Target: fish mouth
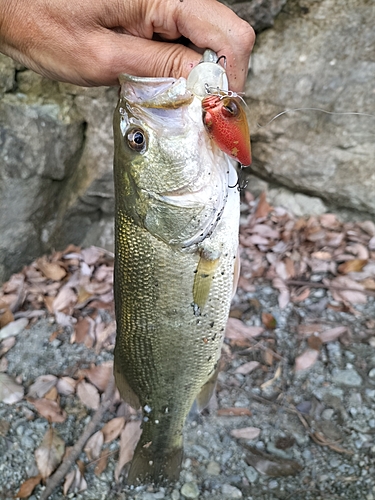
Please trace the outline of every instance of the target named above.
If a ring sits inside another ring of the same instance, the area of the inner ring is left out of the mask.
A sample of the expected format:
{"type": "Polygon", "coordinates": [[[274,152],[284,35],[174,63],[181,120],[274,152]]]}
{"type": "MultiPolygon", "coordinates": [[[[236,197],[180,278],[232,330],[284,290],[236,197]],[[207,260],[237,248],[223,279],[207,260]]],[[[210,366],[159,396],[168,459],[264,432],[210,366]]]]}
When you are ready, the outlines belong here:
{"type": "Polygon", "coordinates": [[[194,99],[194,95],[191,91],[187,89],[186,79],[181,77],[180,79],[168,78],[137,77],[125,74],[123,74],[118,77],[121,85],[121,96],[132,105],[137,105],[147,108],[153,108],[174,109],[191,103],[194,99]]]}

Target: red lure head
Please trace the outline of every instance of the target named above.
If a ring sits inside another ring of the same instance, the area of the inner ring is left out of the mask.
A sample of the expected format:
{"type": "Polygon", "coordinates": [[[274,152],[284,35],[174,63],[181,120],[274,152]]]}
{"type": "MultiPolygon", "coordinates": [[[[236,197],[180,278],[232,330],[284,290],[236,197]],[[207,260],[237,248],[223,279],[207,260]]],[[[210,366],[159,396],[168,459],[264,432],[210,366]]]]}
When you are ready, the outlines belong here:
{"type": "Polygon", "coordinates": [[[223,96],[211,94],[206,97],[202,100],[203,118],[203,123],[210,136],[221,150],[245,166],[251,165],[251,150],[249,129],[246,114],[240,98],[232,96],[223,96]]]}

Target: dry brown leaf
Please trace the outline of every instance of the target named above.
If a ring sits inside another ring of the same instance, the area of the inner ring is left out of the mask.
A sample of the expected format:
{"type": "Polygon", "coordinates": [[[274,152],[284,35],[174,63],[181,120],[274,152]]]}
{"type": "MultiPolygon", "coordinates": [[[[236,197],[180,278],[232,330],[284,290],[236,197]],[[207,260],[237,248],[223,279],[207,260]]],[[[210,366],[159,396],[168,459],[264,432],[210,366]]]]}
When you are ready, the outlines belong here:
{"type": "Polygon", "coordinates": [[[263,390],[269,387],[281,376],[282,370],[281,366],[280,364],[276,370],[274,377],[269,380],[265,382],[260,386],[262,390],[263,390]]]}
{"type": "Polygon", "coordinates": [[[77,394],[83,404],[87,407],[94,410],[98,409],[100,402],[100,397],[97,388],[93,385],[82,380],[77,386],[77,394]]]}
{"type": "Polygon", "coordinates": [[[38,469],[43,478],[44,479],[50,476],[59,464],[64,454],[65,445],[64,441],[59,436],[54,428],[50,427],[47,431],[40,446],[35,451],[35,457],[38,469]]]}
{"type": "Polygon", "coordinates": [[[104,437],[104,443],[108,443],[112,441],[117,438],[120,434],[125,424],[125,418],[123,417],[118,417],[114,418],[108,422],[103,426],[102,430],[104,437]]]}
{"type": "Polygon", "coordinates": [[[14,316],[12,312],[11,312],[9,308],[6,308],[4,312],[1,314],[0,315],[0,330],[8,324],[14,321],[14,316]]]}
{"type": "Polygon", "coordinates": [[[275,319],[273,315],[269,313],[263,312],[262,315],[262,322],[268,330],[269,329],[275,329],[277,325],[276,319],[275,319]]]}
{"type": "Polygon", "coordinates": [[[41,482],[42,478],[41,474],[38,475],[30,478],[25,481],[21,486],[15,497],[18,498],[24,499],[25,498],[29,498],[37,485],[41,482]]]}
{"type": "Polygon", "coordinates": [[[65,421],[67,416],[66,412],[62,409],[56,401],[52,401],[44,398],[32,400],[34,399],[28,399],[29,402],[34,405],[39,414],[50,422],[61,423],[65,421]]]}
{"type": "Polygon", "coordinates": [[[298,334],[302,337],[307,337],[313,334],[322,332],[323,328],[323,325],[314,323],[315,324],[304,324],[298,325],[297,330],[298,334]]]}
{"type": "Polygon", "coordinates": [[[338,271],[343,274],[346,274],[354,272],[358,272],[362,271],[363,267],[368,263],[368,259],[353,259],[345,262],[338,266],[338,271]]]}
{"type": "Polygon", "coordinates": [[[365,288],[361,285],[347,276],[339,276],[331,280],[330,284],[336,288],[331,288],[331,292],[334,299],[338,301],[342,301],[347,304],[363,304],[367,302],[367,296],[361,291],[365,288]]]}
{"type": "Polygon", "coordinates": [[[117,483],[124,465],[131,461],[133,456],[136,445],[142,433],[140,421],[129,421],[125,426],[121,434],[119,459],[115,471],[115,477],[117,483]]]}
{"type": "Polygon", "coordinates": [[[87,483],[84,477],[82,472],[77,468],[69,472],[66,477],[65,482],[63,488],[63,495],[67,495],[70,493],[78,493],[87,490],[87,483]]]}
{"type": "Polygon", "coordinates": [[[96,476],[100,476],[105,470],[107,467],[109,452],[106,450],[102,450],[99,460],[97,462],[94,472],[96,476]]]}
{"type": "Polygon", "coordinates": [[[76,388],[77,382],[77,381],[70,377],[63,377],[59,379],[58,380],[56,386],[58,393],[67,396],[73,394],[74,394],[76,388]]]}
{"type": "Polygon", "coordinates": [[[0,344],[0,357],[7,353],[15,344],[16,342],[16,338],[14,337],[8,337],[7,339],[3,340],[0,344]]]}
{"type": "Polygon", "coordinates": [[[235,373],[246,375],[250,373],[256,369],[260,366],[260,363],[256,361],[251,361],[246,363],[245,363],[238,367],[235,371],[235,373]]]}
{"type": "Polygon", "coordinates": [[[109,380],[112,375],[113,371],[113,361],[108,361],[110,362],[105,362],[100,365],[93,365],[88,369],[82,371],[82,374],[93,384],[101,391],[103,392],[106,388],[108,384],[109,380]]]}
{"type": "Polygon", "coordinates": [[[245,447],[251,451],[251,453],[247,454],[245,459],[247,463],[255,468],[260,474],[267,475],[271,477],[280,477],[294,475],[300,472],[303,468],[297,461],[286,459],[282,459],[263,452],[261,452],[253,447],[245,447]]]}
{"type": "Polygon", "coordinates": [[[64,286],[60,291],[56,297],[53,302],[53,310],[55,313],[62,310],[75,304],[77,300],[77,296],[73,290],[73,289],[68,286],[64,286]]]}
{"type": "Polygon", "coordinates": [[[337,340],[341,335],[345,333],[349,329],[345,326],[341,326],[326,330],[319,334],[322,342],[325,343],[337,340]]]}
{"type": "Polygon", "coordinates": [[[33,398],[43,398],[48,391],[55,386],[58,380],[56,376],[52,375],[43,375],[38,377],[35,381],[29,388],[28,393],[28,397],[33,398]]]}
{"type": "Polygon", "coordinates": [[[7,372],[8,368],[8,359],[5,357],[4,357],[0,359],[0,372],[4,372],[3,373],[7,372]]]}
{"type": "Polygon", "coordinates": [[[309,368],[315,364],[319,357],[319,351],[318,351],[314,349],[307,349],[307,350],[295,359],[295,370],[296,372],[308,369],[309,368]]]}
{"type": "Polygon", "coordinates": [[[76,324],[75,323],[74,330],[75,335],[74,338],[74,342],[79,343],[83,343],[85,340],[86,335],[89,333],[90,325],[90,321],[86,318],[80,318],[76,324]]]}
{"type": "Polygon", "coordinates": [[[0,402],[7,404],[13,404],[19,402],[23,398],[24,394],[24,390],[23,386],[17,383],[8,375],[4,373],[0,373],[0,402]]]}
{"type": "Polygon", "coordinates": [[[268,366],[272,366],[274,359],[274,355],[273,351],[267,348],[263,351],[262,355],[264,363],[268,365],[268,366]]]}
{"type": "Polygon", "coordinates": [[[292,302],[297,303],[301,302],[305,300],[309,297],[310,293],[310,289],[308,288],[303,288],[298,292],[296,292],[292,294],[291,298],[292,302]]]}
{"type": "Polygon", "coordinates": [[[12,336],[16,336],[20,333],[27,327],[29,322],[27,318],[21,318],[7,324],[7,325],[0,329],[0,341],[7,338],[12,336]]]}
{"type": "Polygon", "coordinates": [[[262,192],[259,197],[259,199],[257,207],[255,213],[255,218],[257,219],[266,217],[272,210],[274,208],[270,205],[269,205],[266,199],[266,192],[262,192]]]}
{"type": "Polygon", "coordinates": [[[333,257],[331,253],[326,251],[319,251],[311,253],[311,257],[314,259],[325,260],[331,261],[333,257]]]}
{"type": "Polygon", "coordinates": [[[230,417],[235,416],[252,416],[252,412],[247,408],[237,407],[232,407],[228,408],[222,408],[217,410],[217,415],[220,416],[226,416],[230,417]]]}
{"type": "Polygon", "coordinates": [[[54,262],[48,262],[46,258],[42,257],[35,262],[37,266],[43,274],[45,276],[49,279],[56,281],[61,281],[65,277],[67,273],[65,269],[58,264],[54,262]]]}
{"type": "Polygon", "coordinates": [[[44,398],[49,400],[56,401],[57,401],[58,397],[58,392],[56,386],[54,386],[45,394],[44,398]]]}
{"type": "Polygon", "coordinates": [[[310,349],[313,349],[319,351],[322,345],[322,341],[321,337],[317,334],[315,334],[308,337],[307,342],[310,349]]]}
{"type": "Polygon", "coordinates": [[[286,307],[289,303],[290,299],[290,295],[289,290],[284,281],[277,277],[272,281],[272,286],[277,289],[278,289],[280,293],[278,299],[278,301],[280,309],[285,309],[286,307]]]}
{"type": "Polygon", "coordinates": [[[86,263],[88,265],[93,265],[97,263],[99,259],[103,256],[104,252],[101,248],[93,246],[89,246],[91,247],[86,248],[81,251],[81,255],[83,259],[86,263]]]}
{"type": "Polygon", "coordinates": [[[231,340],[246,339],[252,339],[261,335],[264,331],[263,327],[250,326],[246,325],[240,320],[236,318],[229,318],[227,323],[225,337],[231,340]]]}
{"type": "Polygon", "coordinates": [[[244,439],[251,440],[255,439],[259,436],[261,431],[259,428],[253,427],[245,427],[247,428],[234,429],[230,431],[230,434],[234,437],[238,439],[244,439]]]}
{"type": "Polygon", "coordinates": [[[86,453],[88,458],[90,461],[98,459],[100,455],[104,441],[104,439],[103,432],[99,430],[90,437],[86,444],[84,448],[85,453],[86,453]]]}

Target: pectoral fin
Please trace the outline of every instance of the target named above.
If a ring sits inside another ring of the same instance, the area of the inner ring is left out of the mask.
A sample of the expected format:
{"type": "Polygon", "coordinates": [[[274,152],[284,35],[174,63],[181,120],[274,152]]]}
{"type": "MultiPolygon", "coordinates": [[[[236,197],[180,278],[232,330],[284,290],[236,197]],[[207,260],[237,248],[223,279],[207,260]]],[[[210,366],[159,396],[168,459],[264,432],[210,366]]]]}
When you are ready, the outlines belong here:
{"type": "Polygon", "coordinates": [[[211,258],[202,252],[198,264],[194,281],[193,290],[193,296],[194,304],[202,311],[207,301],[209,293],[211,288],[213,276],[219,265],[220,261],[220,257],[216,258],[211,258]]]}

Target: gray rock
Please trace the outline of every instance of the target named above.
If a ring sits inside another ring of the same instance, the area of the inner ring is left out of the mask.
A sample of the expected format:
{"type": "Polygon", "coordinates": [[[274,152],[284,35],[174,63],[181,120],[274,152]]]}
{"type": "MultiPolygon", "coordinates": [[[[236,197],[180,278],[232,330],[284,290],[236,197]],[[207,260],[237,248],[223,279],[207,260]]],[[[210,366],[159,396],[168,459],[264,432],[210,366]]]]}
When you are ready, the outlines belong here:
{"type": "Polygon", "coordinates": [[[185,498],[189,499],[193,499],[198,498],[199,494],[199,489],[196,483],[194,482],[188,482],[183,485],[181,489],[181,493],[185,498]]]}
{"type": "Polygon", "coordinates": [[[362,384],[362,377],[353,369],[347,369],[345,370],[335,370],[333,374],[333,378],[332,379],[334,383],[348,387],[360,387],[362,384]]]}
{"type": "Polygon", "coordinates": [[[250,483],[255,483],[258,479],[259,475],[255,468],[251,466],[247,466],[245,470],[245,474],[247,478],[250,483]]]}
{"type": "Polygon", "coordinates": [[[207,466],[207,474],[215,476],[219,475],[221,471],[221,467],[220,464],[214,461],[211,461],[207,466]]]}
{"type": "Polygon", "coordinates": [[[237,488],[236,487],[229,484],[224,484],[222,487],[222,494],[227,498],[242,498],[242,491],[237,488]]]}

